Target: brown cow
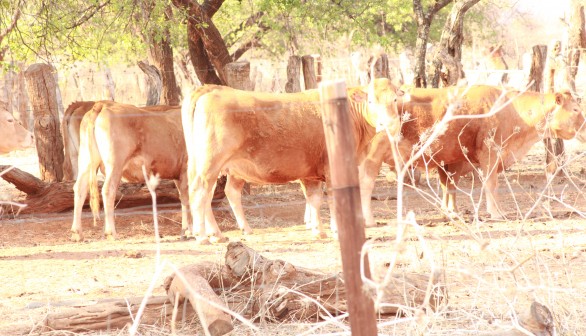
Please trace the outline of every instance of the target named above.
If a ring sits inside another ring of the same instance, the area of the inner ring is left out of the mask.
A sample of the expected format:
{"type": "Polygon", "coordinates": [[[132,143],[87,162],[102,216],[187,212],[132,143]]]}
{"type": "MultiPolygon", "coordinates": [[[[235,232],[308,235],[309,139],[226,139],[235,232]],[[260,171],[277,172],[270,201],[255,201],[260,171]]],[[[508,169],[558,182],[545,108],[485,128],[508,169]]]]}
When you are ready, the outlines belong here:
{"type": "Polygon", "coordinates": [[[107,238],[114,239],[116,235],[113,212],[115,196],[119,182],[123,178],[130,182],[144,182],[142,168],[144,164],[147,174],[156,174],[165,179],[174,179],[178,188],[182,205],[182,227],[185,232],[188,226],[189,216],[186,169],[187,157],[184,142],[179,108],[168,106],[166,111],[152,111],[110,101],[102,101],[94,104],[91,110],[83,117],[80,127],[80,144],[77,181],[74,186],[74,217],[71,230],[73,240],[82,240],[81,213],[86,196],[89,182],[90,194],[90,204],[96,217],[99,206],[96,172],[101,165],[105,178],[102,190],[105,218],[105,234],[107,238]]]}
{"type": "Polygon", "coordinates": [[[2,109],[0,112],[0,132],[1,136],[0,145],[0,154],[6,154],[12,151],[25,149],[34,146],[34,139],[33,134],[24,128],[22,124],[13,117],[12,114],[7,111],[2,109]]]}
{"type": "MultiPolygon", "coordinates": [[[[199,243],[209,243],[206,233],[213,235],[221,242],[224,238],[215,221],[204,219],[210,202],[215,180],[220,173],[229,175],[225,191],[240,227],[248,227],[240,200],[243,181],[261,184],[286,183],[299,179],[303,187],[316,228],[314,232],[318,237],[324,237],[319,211],[322,196],[321,181],[328,181],[329,172],[320,106],[320,99],[318,90],[310,90],[298,93],[278,94],[242,91],[229,88],[224,88],[202,95],[195,91],[199,99],[192,98],[183,104],[182,115],[188,154],[189,195],[195,231],[199,243]]],[[[348,89],[349,111],[352,120],[357,153],[362,153],[375,131],[374,125],[385,120],[397,131],[399,127],[396,109],[397,90],[388,79],[379,79],[367,87],[348,89]]]]}
{"type": "MultiPolygon", "coordinates": [[[[65,111],[61,125],[61,129],[63,136],[63,141],[65,157],[63,166],[65,180],[74,180],[77,175],[80,135],[80,124],[85,114],[91,110],[95,103],[94,101],[78,101],[70,104],[65,111]]],[[[140,108],[149,111],[165,111],[171,108],[181,108],[178,106],[156,105],[152,106],[145,106],[140,108]]]]}
{"type": "MultiPolygon", "coordinates": [[[[585,137],[584,116],[576,100],[568,93],[543,94],[531,92],[504,91],[500,88],[487,86],[473,86],[468,88],[414,89],[410,93],[410,101],[399,102],[399,110],[402,111],[404,121],[401,130],[402,137],[399,143],[399,151],[404,162],[410,158],[413,147],[429,134],[430,129],[445,115],[449,105],[455,106],[454,115],[469,115],[478,116],[502,109],[492,116],[485,118],[466,118],[454,120],[448,123],[447,129],[433,142],[422,159],[415,162],[418,168],[431,168],[447,165],[445,169],[438,169],[441,184],[444,192],[442,206],[446,211],[456,211],[455,186],[459,178],[473,168],[471,164],[480,169],[485,179],[484,188],[487,199],[487,209],[492,218],[502,218],[504,214],[499,210],[496,200],[497,175],[525,155],[533,145],[543,137],[555,136],[565,139],[570,139],[577,135],[581,139],[585,137]],[[449,182],[447,171],[454,174],[449,182]]],[[[361,194],[363,210],[367,226],[375,225],[370,205],[370,200],[375,180],[383,160],[392,165],[393,161],[389,138],[383,133],[379,133],[373,138],[366,158],[361,165],[361,194]]]]}

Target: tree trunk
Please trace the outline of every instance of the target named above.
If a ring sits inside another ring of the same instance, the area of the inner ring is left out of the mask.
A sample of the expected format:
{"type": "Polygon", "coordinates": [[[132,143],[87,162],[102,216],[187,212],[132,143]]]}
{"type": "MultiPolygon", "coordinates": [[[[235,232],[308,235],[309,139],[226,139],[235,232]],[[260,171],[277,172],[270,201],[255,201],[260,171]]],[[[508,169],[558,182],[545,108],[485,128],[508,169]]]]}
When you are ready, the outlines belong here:
{"type": "Polygon", "coordinates": [[[287,67],[287,82],[285,86],[285,92],[289,93],[296,92],[301,92],[300,75],[300,70],[301,58],[295,55],[289,56],[287,67]]]}
{"type": "MultiPolygon", "coordinates": [[[[71,210],[73,207],[74,194],[73,189],[74,181],[50,183],[46,183],[38,179],[33,175],[14,168],[0,176],[5,180],[15,185],[17,189],[26,193],[26,198],[14,201],[27,206],[21,210],[13,210],[8,206],[3,206],[4,210],[0,213],[11,214],[19,213],[22,214],[32,214],[55,213],[71,210]]],[[[151,196],[144,183],[121,183],[116,196],[116,200],[117,208],[126,208],[144,205],[148,205],[152,203],[151,196]]],[[[156,190],[157,200],[158,204],[172,203],[176,203],[180,202],[177,189],[173,181],[167,180],[162,180],[156,190]]],[[[225,179],[218,179],[217,186],[215,190],[213,198],[216,200],[224,198],[224,191],[225,179]]],[[[0,173],[9,168],[9,166],[0,166],[0,173]]]]}
{"type": "Polygon", "coordinates": [[[568,83],[574,95],[576,92],[575,79],[578,69],[581,53],[581,48],[586,48],[586,34],[585,25],[584,2],[583,0],[572,0],[569,15],[570,13],[568,32],[568,40],[567,44],[568,52],[568,60],[567,62],[568,66],[567,77],[568,83]]]}
{"type": "Polygon", "coordinates": [[[147,97],[146,106],[160,105],[159,104],[162,88],[162,82],[161,75],[159,71],[155,66],[147,64],[141,61],[138,61],[138,65],[140,69],[144,72],[146,76],[147,90],[147,97]]]}
{"type": "MultiPolygon", "coordinates": [[[[154,62],[160,72],[162,81],[162,85],[161,104],[168,105],[179,105],[180,101],[180,89],[177,83],[174,68],[173,50],[170,41],[170,33],[168,28],[163,32],[163,36],[159,38],[152,36],[151,54],[154,62]]],[[[168,5],[165,12],[165,19],[169,22],[172,18],[172,9],[170,5],[168,5]]]]}
{"type": "Polygon", "coordinates": [[[417,35],[415,52],[414,83],[415,87],[427,87],[426,65],[425,61],[427,49],[427,44],[429,36],[431,23],[435,14],[453,0],[435,0],[425,13],[423,7],[421,0],[413,0],[413,9],[416,17],[417,29],[417,35]]]}
{"type": "Polygon", "coordinates": [[[31,99],[31,103],[34,116],[34,131],[40,167],[40,176],[43,181],[52,182],[57,182],[62,180],[63,176],[62,168],[64,159],[63,144],[60,128],[57,93],[57,85],[53,75],[54,69],[51,65],[37,63],[30,66],[25,73],[28,95],[31,99]]]}
{"type": "MultiPolygon", "coordinates": [[[[227,80],[224,68],[232,60],[222,37],[220,33],[202,6],[196,2],[191,0],[171,0],[176,7],[186,10],[188,17],[188,21],[191,25],[188,24],[188,34],[191,40],[195,39],[194,33],[198,35],[203,45],[211,63],[215,69],[222,84],[226,84],[227,80]]],[[[197,42],[192,45],[197,48],[197,42]]]]}
{"type": "Polygon", "coordinates": [[[439,82],[441,75],[442,64],[448,67],[447,86],[456,85],[458,80],[463,77],[463,73],[462,69],[461,60],[463,38],[463,22],[466,12],[481,0],[461,0],[456,2],[452,8],[451,13],[446,22],[441,37],[439,46],[433,61],[433,65],[431,70],[432,78],[432,87],[436,88],[439,87],[439,82]],[[447,60],[450,64],[445,64],[447,60]]]}

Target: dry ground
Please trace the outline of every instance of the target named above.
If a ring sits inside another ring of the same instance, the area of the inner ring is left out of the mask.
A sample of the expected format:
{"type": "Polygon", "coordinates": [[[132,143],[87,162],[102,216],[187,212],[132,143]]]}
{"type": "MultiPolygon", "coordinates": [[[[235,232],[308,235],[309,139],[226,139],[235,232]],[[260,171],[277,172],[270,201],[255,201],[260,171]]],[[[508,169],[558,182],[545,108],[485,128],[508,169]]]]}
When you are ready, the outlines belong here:
{"type": "MultiPolygon", "coordinates": [[[[434,175],[418,190],[408,189],[404,196],[406,209],[414,211],[419,227],[408,227],[402,243],[396,244],[397,226],[388,222],[396,216],[395,186],[385,178],[393,175],[382,173],[375,192],[379,200],[373,201],[378,227],[366,229],[367,236],[374,239],[370,258],[378,265],[387,262],[399,251],[395,269],[428,274],[433,270],[441,270],[450,300],[436,312],[414,315],[408,310],[402,317],[388,317],[379,323],[380,334],[413,335],[455,335],[504,330],[512,325],[517,313],[525,313],[534,299],[552,309],[558,333],[565,335],[586,335],[586,227],[585,168],[584,147],[573,143],[569,146],[570,158],[580,157],[570,164],[571,182],[555,181],[549,213],[542,204],[525,221],[518,219],[526,214],[544,189],[543,162],[543,146],[537,145],[525,159],[507,172],[500,182],[501,202],[511,220],[500,222],[483,221],[484,205],[480,210],[481,221],[473,221],[474,208],[470,198],[460,192],[459,199],[464,221],[445,221],[428,197],[439,190],[434,175]]],[[[72,214],[38,215],[0,221],[0,314],[4,317],[0,322],[0,336],[31,330],[48,313],[57,311],[75,302],[91,303],[95,299],[143,296],[153,279],[156,284],[154,295],[165,295],[161,286],[164,277],[173,271],[169,266],[158,279],[155,275],[155,244],[152,214],[148,208],[117,211],[118,242],[103,241],[100,227],[92,227],[89,215],[83,222],[87,240],[81,244],[68,241],[72,214]]],[[[285,186],[253,187],[251,196],[245,198],[246,211],[255,233],[249,236],[241,236],[225,201],[216,210],[216,215],[229,240],[240,240],[271,258],[280,258],[301,266],[332,272],[341,271],[339,245],[335,239],[313,240],[303,225],[303,199],[297,183],[285,186]]],[[[162,238],[160,246],[162,258],[175,267],[207,260],[221,262],[226,245],[196,246],[193,241],[179,241],[180,217],[176,207],[159,208],[158,218],[162,238]]],[[[256,332],[237,322],[234,335],[348,334],[348,326],[330,321],[321,326],[303,323],[282,325],[262,322],[256,332]]],[[[29,151],[0,157],[0,164],[13,164],[22,169],[35,172],[35,152],[29,151]]],[[[142,335],[162,335],[170,333],[167,325],[141,328],[142,335]]],[[[201,331],[195,322],[184,326],[177,334],[186,335],[201,331]]],[[[0,191],[6,197],[19,196],[2,180],[0,191]]],[[[91,332],[90,335],[125,335],[126,331],[91,332]]],[[[461,185],[466,192],[470,190],[471,180],[467,178],[461,185]]],[[[327,220],[329,215],[325,205],[321,213],[327,220]]],[[[471,195],[474,200],[479,196],[477,187],[471,195]]],[[[53,332],[49,335],[67,335],[71,333],[53,332]]]]}

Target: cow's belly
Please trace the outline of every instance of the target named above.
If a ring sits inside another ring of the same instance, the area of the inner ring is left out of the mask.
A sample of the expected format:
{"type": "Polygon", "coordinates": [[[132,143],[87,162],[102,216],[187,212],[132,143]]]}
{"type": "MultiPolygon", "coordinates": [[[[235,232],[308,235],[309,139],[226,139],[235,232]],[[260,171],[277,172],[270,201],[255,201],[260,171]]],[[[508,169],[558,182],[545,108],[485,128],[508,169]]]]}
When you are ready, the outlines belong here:
{"type": "Polygon", "coordinates": [[[245,159],[235,160],[229,163],[222,169],[223,173],[232,175],[240,178],[252,183],[259,184],[281,184],[301,179],[320,180],[324,180],[323,169],[319,169],[315,164],[309,164],[306,160],[290,158],[286,160],[275,160],[264,162],[255,162],[245,159]]]}
{"type": "Polygon", "coordinates": [[[136,156],[126,162],[123,171],[123,177],[126,181],[135,183],[144,182],[144,176],[142,170],[143,164],[145,167],[148,175],[152,174],[164,179],[175,179],[179,177],[180,173],[180,169],[176,161],[172,158],[162,158],[154,159],[148,158],[146,159],[142,156],[136,156]]]}

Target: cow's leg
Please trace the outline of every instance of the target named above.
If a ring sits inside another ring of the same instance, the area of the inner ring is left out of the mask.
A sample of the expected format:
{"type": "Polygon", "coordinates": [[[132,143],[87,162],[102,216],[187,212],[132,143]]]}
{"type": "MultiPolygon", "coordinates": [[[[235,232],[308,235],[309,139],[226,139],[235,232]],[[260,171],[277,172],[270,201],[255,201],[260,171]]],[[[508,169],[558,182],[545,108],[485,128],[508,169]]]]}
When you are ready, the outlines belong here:
{"type": "Polygon", "coordinates": [[[102,189],[102,196],[104,211],[105,222],[104,227],[104,235],[109,240],[116,240],[116,231],[114,217],[115,200],[118,187],[121,179],[122,171],[122,167],[114,166],[110,166],[105,163],[105,177],[102,189]]]}
{"type": "Polygon", "coordinates": [[[185,173],[183,173],[178,180],[174,181],[179,193],[180,200],[181,204],[182,218],[181,239],[187,239],[186,234],[189,230],[189,226],[192,222],[191,211],[190,213],[189,203],[188,182],[187,177],[185,173]]]}
{"type": "Polygon", "coordinates": [[[304,191],[304,195],[306,202],[305,204],[304,221],[306,228],[307,229],[313,229],[312,225],[314,224],[311,220],[311,208],[309,203],[307,199],[307,195],[305,193],[305,189],[304,191]]]}
{"type": "Polygon", "coordinates": [[[310,180],[301,180],[302,188],[304,189],[307,196],[306,200],[309,205],[310,211],[310,215],[312,219],[312,229],[313,235],[317,238],[326,238],[327,236],[323,229],[323,226],[320,215],[320,210],[322,198],[322,184],[320,181],[310,180]]]}
{"type": "Polygon", "coordinates": [[[486,198],[487,211],[490,215],[492,220],[499,220],[506,219],[504,215],[501,211],[498,206],[497,199],[498,175],[498,170],[494,169],[489,172],[483,187],[485,192],[486,198]]]}
{"type": "Polygon", "coordinates": [[[79,164],[77,178],[73,188],[74,190],[74,210],[73,221],[71,229],[72,234],[70,238],[74,241],[82,241],[83,239],[82,225],[81,221],[82,211],[88,192],[89,177],[92,169],[96,171],[98,167],[97,163],[92,166],[89,151],[80,151],[79,164]]]}
{"type": "Polygon", "coordinates": [[[304,224],[305,222],[306,229],[310,229],[312,230],[314,229],[316,224],[313,220],[314,217],[312,213],[312,208],[308,198],[306,187],[304,183],[301,183],[301,189],[304,195],[305,201],[304,224]]]}
{"type": "Polygon", "coordinates": [[[458,179],[457,174],[450,176],[448,172],[448,166],[438,167],[438,172],[440,183],[442,190],[442,209],[446,211],[449,217],[451,217],[457,213],[456,194],[456,184],[458,179]]]}
{"type": "Polygon", "coordinates": [[[359,166],[359,176],[360,190],[362,209],[366,227],[374,227],[376,224],[372,210],[371,201],[372,193],[374,189],[376,179],[381,168],[383,160],[389,153],[391,149],[389,140],[385,134],[379,132],[373,139],[370,145],[365,158],[359,166]]]}
{"type": "Polygon", "coordinates": [[[229,175],[228,175],[226,184],[225,189],[225,193],[227,198],[236,218],[237,223],[239,227],[243,234],[252,234],[252,230],[246,220],[242,204],[242,191],[246,182],[242,179],[229,175]]]}

